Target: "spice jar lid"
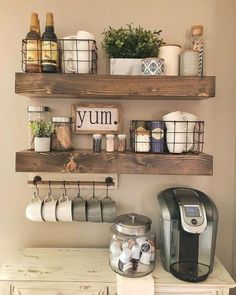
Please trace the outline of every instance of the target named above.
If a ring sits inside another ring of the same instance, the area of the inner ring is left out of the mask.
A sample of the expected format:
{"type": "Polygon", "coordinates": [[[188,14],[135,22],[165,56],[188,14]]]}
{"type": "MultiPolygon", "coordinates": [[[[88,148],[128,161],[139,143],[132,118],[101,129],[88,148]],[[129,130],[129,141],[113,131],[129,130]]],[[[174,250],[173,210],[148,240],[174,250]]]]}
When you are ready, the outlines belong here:
{"type": "Polygon", "coordinates": [[[115,225],[117,230],[121,233],[129,235],[143,235],[148,232],[151,228],[151,223],[152,223],[151,219],[145,216],[134,213],[128,213],[130,214],[126,214],[118,216],[115,221],[115,225]]]}
{"type": "Polygon", "coordinates": [[[116,136],[120,139],[126,139],[126,134],[119,134],[116,136]]]}
{"type": "Polygon", "coordinates": [[[95,139],[99,139],[103,137],[102,136],[101,134],[93,134],[93,138],[95,139]]]}
{"type": "Polygon", "coordinates": [[[110,138],[112,139],[116,136],[113,134],[106,134],[106,138],[110,138]]]}
{"type": "Polygon", "coordinates": [[[53,117],[52,120],[52,122],[57,123],[69,123],[73,120],[72,119],[71,117],[53,117]]]}
{"type": "Polygon", "coordinates": [[[50,111],[50,107],[46,106],[28,106],[27,110],[29,111],[27,112],[48,112],[50,111]]]}

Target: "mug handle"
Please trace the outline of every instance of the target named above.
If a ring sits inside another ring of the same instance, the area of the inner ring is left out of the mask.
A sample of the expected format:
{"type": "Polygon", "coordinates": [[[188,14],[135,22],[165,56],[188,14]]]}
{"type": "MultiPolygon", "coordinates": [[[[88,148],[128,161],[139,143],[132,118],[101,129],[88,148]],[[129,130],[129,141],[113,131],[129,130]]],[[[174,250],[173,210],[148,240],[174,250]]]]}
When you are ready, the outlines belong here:
{"type": "MultiPolygon", "coordinates": [[[[73,67],[73,61],[74,63],[73,57],[69,58],[65,61],[65,69],[70,72],[73,73],[75,72],[75,69],[73,67]],[[72,67],[71,67],[68,65],[69,61],[72,65],[72,67]]],[[[72,36],[65,37],[64,40],[72,39],[76,40],[77,38],[76,36],[70,35],[72,36]]],[[[75,49],[72,47],[72,56],[73,54],[75,49]]],[[[65,42],[67,41],[62,41],[65,42]]]]}
{"type": "Polygon", "coordinates": [[[45,203],[49,201],[53,201],[54,199],[51,194],[48,194],[44,200],[43,199],[43,203],[45,203]]]}
{"type": "Polygon", "coordinates": [[[68,197],[67,196],[63,194],[61,198],[60,196],[59,202],[58,200],[59,204],[63,202],[67,202],[69,201],[68,197]],[[64,198],[64,201],[63,200],[64,198]]]}
{"type": "Polygon", "coordinates": [[[32,198],[31,197],[30,203],[33,203],[35,201],[40,201],[41,200],[39,196],[35,193],[34,194],[32,198]]]}
{"type": "MultiPolygon", "coordinates": [[[[193,131],[189,133],[188,133],[189,131],[187,127],[187,124],[186,127],[186,134],[187,144],[185,148],[185,151],[191,151],[193,147],[193,131]]],[[[190,119],[190,115],[187,114],[189,113],[183,113],[182,116],[184,121],[186,121],[191,122],[192,120],[190,119]]]]}

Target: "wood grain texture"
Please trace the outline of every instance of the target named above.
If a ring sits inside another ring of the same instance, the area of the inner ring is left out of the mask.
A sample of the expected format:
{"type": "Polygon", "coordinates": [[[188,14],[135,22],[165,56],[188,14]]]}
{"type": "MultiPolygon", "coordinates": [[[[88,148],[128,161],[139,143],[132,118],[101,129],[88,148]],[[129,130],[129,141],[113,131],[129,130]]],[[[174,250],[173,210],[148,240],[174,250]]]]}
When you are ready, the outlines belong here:
{"type": "Polygon", "coordinates": [[[181,99],[185,100],[194,99],[204,99],[215,96],[215,77],[211,76],[201,77],[185,77],[163,76],[123,76],[101,75],[58,74],[36,73],[31,74],[23,73],[16,73],[15,80],[15,93],[30,97],[80,98],[84,99],[88,98],[99,99],[141,99],[181,99]]]}
{"type": "Polygon", "coordinates": [[[97,154],[90,150],[76,150],[72,152],[60,152],[38,153],[31,151],[16,152],[16,172],[62,172],[85,173],[98,173],[137,174],[151,174],[174,175],[213,175],[213,157],[210,155],[202,153],[198,154],[155,154],[127,152],[123,153],[116,152],[112,153],[102,152],[97,154]]]}

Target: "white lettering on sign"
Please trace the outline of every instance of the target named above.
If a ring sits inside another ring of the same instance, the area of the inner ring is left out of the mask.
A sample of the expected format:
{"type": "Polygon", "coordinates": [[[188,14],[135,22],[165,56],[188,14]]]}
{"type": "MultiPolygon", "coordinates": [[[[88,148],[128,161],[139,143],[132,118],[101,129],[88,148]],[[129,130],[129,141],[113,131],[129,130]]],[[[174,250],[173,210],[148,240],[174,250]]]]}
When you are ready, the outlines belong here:
{"type": "Polygon", "coordinates": [[[76,132],[85,133],[93,133],[97,132],[104,133],[117,133],[120,131],[119,112],[120,106],[116,105],[73,105],[73,111],[72,115],[74,119],[75,129],[76,132]]]}

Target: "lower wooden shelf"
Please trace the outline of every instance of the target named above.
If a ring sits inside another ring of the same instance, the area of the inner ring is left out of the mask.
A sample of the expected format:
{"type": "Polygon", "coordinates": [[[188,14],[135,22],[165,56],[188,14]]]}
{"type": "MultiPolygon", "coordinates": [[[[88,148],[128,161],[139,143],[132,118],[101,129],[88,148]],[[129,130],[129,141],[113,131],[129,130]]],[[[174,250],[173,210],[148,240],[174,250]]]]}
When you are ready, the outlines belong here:
{"type": "Polygon", "coordinates": [[[159,154],[137,153],[129,151],[122,153],[117,152],[109,153],[104,151],[100,153],[95,153],[91,150],[76,150],[69,152],[56,152],[38,153],[26,150],[27,151],[16,152],[16,172],[58,172],[87,173],[106,173],[129,174],[148,174],[171,175],[213,175],[213,156],[204,153],[196,154],[186,153],[188,154],[159,154]]]}

